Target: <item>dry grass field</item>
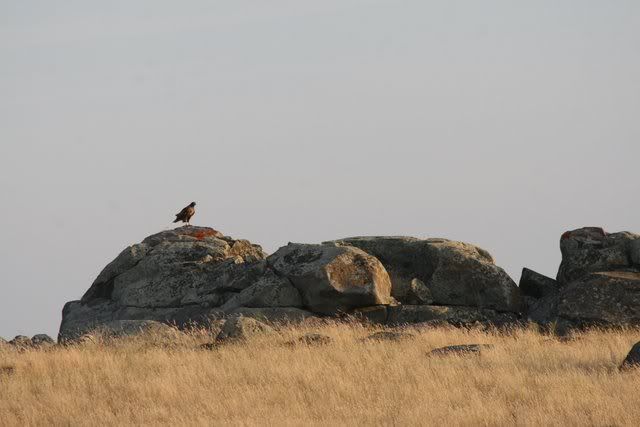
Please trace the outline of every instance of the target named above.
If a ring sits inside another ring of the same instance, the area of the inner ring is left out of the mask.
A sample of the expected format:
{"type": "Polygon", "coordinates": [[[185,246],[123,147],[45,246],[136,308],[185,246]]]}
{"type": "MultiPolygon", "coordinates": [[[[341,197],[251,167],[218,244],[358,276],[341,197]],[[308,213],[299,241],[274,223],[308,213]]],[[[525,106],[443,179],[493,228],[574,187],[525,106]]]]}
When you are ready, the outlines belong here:
{"type": "Polygon", "coordinates": [[[243,343],[221,345],[212,350],[199,349],[200,344],[212,341],[215,331],[194,331],[170,341],[152,336],[93,342],[44,350],[0,350],[0,425],[421,425],[501,426],[506,425],[584,426],[640,426],[640,369],[619,372],[617,367],[640,336],[638,329],[613,332],[591,331],[564,342],[528,329],[504,333],[449,328],[406,329],[415,336],[402,341],[370,342],[361,339],[381,329],[362,325],[329,323],[282,329],[278,334],[260,336],[243,343]],[[495,346],[479,355],[428,357],[427,352],[441,346],[467,343],[491,343],[495,346]],[[286,345],[306,332],[320,332],[333,338],[333,342],[325,346],[286,345]]]}

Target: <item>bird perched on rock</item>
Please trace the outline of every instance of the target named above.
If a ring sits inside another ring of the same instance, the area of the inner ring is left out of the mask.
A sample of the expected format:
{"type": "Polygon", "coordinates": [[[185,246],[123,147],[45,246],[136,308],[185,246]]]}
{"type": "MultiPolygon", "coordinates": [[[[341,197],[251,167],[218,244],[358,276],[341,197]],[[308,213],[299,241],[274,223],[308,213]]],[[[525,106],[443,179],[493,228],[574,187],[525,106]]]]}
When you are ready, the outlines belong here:
{"type": "Polygon", "coordinates": [[[191,218],[195,213],[195,207],[196,203],[192,201],[189,205],[184,208],[177,214],[176,213],[176,218],[173,222],[175,223],[181,221],[190,225],[189,222],[191,218]]]}

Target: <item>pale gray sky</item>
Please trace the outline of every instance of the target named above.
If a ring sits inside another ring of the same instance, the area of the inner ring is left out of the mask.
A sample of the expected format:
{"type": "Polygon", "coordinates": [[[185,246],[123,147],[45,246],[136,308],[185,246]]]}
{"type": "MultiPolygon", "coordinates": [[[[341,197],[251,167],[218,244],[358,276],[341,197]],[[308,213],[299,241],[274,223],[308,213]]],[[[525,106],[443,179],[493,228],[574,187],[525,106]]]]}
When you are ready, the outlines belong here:
{"type": "Polygon", "coordinates": [[[0,244],[0,336],[57,332],[63,302],[80,297],[100,271],[122,248],[166,227],[176,211],[194,199],[198,204],[194,222],[261,244],[270,252],[289,241],[314,242],[354,235],[385,234],[451,238],[475,243],[489,250],[516,281],[523,265],[553,276],[559,262],[558,236],[565,230],[585,225],[600,225],[611,231],[640,231],[640,3],[636,1],[367,1],[349,0],[299,1],[0,1],[0,216],[5,228],[0,244]]]}

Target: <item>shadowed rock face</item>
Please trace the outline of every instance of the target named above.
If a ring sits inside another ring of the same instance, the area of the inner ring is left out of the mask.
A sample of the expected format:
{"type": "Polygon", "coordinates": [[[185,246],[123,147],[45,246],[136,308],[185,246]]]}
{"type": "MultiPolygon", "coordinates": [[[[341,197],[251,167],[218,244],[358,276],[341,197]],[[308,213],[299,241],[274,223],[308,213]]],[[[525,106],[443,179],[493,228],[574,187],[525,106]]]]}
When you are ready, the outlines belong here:
{"type": "Polygon", "coordinates": [[[592,273],[572,282],[563,288],[559,297],[558,313],[560,317],[570,320],[579,325],[601,325],[605,326],[612,325],[620,326],[625,325],[640,325],[640,273],[630,272],[613,272],[592,273]]]}
{"type": "Polygon", "coordinates": [[[330,242],[340,246],[344,245],[357,247],[379,259],[388,271],[392,282],[392,296],[403,304],[425,304],[467,306],[485,308],[508,312],[519,312],[522,307],[522,301],[518,287],[504,270],[494,264],[493,259],[488,252],[474,245],[442,239],[427,239],[423,240],[410,237],[355,237],[330,242]]]}
{"type": "Polygon", "coordinates": [[[388,316],[386,320],[387,324],[396,325],[418,323],[429,323],[438,324],[445,323],[457,326],[463,326],[472,325],[477,323],[486,324],[492,323],[496,325],[509,324],[517,321],[518,317],[515,313],[503,312],[498,312],[494,310],[474,307],[454,306],[410,305],[404,305],[388,308],[388,316]]]}
{"type": "Polygon", "coordinates": [[[527,268],[523,268],[519,285],[520,290],[523,296],[527,296],[539,299],[548,296],[558,294],[559,286],[556,280],[552,279],[527,268]]]}

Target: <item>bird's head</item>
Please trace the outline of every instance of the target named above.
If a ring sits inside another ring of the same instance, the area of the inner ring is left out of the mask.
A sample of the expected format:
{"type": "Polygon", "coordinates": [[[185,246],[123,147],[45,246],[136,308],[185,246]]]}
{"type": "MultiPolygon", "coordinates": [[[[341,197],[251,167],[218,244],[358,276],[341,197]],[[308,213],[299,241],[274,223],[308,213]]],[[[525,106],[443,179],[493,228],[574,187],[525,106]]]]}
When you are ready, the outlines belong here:
{"type": "Polygon", "coordinates": [[[196,202],[191,202],[189,206],[191,207],[195,207],[196,206],[196,202]]]}

